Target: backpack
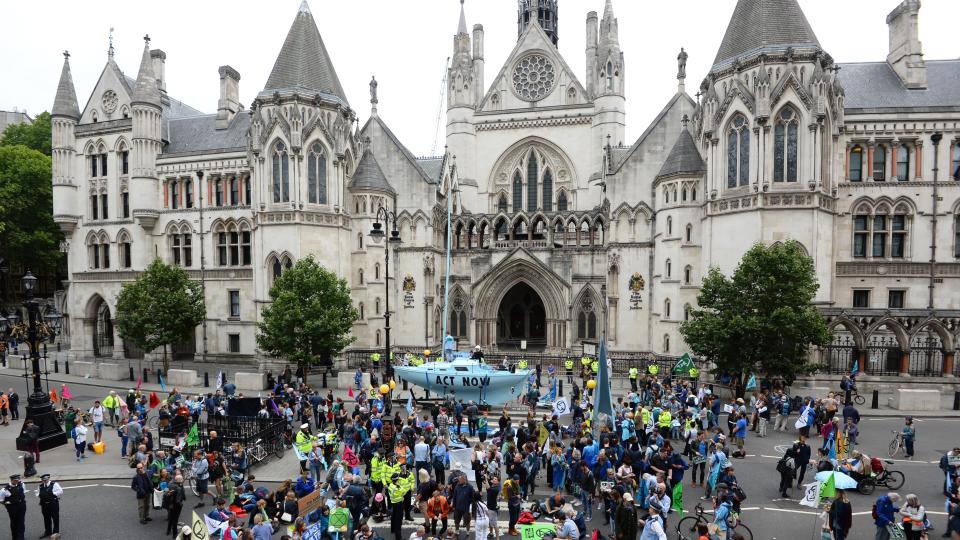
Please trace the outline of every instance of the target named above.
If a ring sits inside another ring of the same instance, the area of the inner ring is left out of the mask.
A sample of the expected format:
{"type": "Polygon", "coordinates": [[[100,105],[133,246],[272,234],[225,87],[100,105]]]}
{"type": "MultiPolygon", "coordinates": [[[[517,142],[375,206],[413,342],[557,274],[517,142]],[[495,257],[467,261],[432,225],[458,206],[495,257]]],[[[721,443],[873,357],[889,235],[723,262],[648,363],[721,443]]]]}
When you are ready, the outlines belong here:
{"type": "Polygon", "coordinates": [[[746,500],[747,496],[745,492],[739,484],[735,484],[731,491],[734,497],[741,503],[746,500]]]}
{"type": "Polygon", "coordinates": [[[871,511],[871,515],[872,519],[876,521],[878,518],[877,503],[875,502],[872,507],[871,511]]]}

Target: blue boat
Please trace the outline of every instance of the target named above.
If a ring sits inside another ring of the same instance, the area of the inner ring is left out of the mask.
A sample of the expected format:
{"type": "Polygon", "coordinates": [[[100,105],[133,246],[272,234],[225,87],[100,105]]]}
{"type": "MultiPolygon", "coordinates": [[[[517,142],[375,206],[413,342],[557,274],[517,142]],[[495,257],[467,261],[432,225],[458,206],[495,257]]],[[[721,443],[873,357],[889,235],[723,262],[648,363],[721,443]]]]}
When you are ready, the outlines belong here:
{"type": "Polygon", "coordinates": [[[394,371],[397,377],[440,396],[449,395],[455,399],[472,400],[478,403],[493,405],[502,405],[513,399],[517,398],[525,392],[527,379],[532,374],[530,370],[517,370],[513,372],[496,369],[485,363],[469,359],[460,358],[450,361],[428,362],[418,366],[395,366],[394,371]]]}

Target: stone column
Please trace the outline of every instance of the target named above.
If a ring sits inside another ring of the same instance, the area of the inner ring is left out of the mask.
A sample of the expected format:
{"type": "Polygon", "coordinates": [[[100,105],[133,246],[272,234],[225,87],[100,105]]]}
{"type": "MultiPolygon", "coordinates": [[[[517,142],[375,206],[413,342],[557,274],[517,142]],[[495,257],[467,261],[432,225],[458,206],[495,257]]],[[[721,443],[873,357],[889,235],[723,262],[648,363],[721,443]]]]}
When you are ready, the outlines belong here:
{"type": "MultiPolygon", "coordinates": [[[[897,164],[897,155],[899,150],[900,144],[899,139],[894,139],[891,144],[891,156],[890,162],[891,172],[890,177],[891,181],[898,181],[897,164]]],[[[907,174],[909,178],[909,171],[907,171],[907,174]]]]}
{"type": "MultiPolygon", "coordinates": [[[[845,158],[845,173],[844,177],[845,181],[850,181],[850,155],[852,147],[851,143],[849,141],[846,145],[845,158]]],[[[862,173],[862,163],[861,165],[861,175],[862,173]]]]}
{"type": "Polygon", "coordinates": [[[923,158],[923,149],[922,140],[918,139],[914,142],[915,170],[915,178],[918,180],[922,180],[923,174],[922,166],[923,158]]]}
{"type": "Polygon", "coordinates": [[[942,375],[944,376],[953,377],[954,361],[954,351],[945,351],[944,356],[942,370],[942,375]]]}
{"type": "Polygon", "coordinates": [[[902,353],[900,367],[900,376],[909,376],[909,365],[910,355],[909,351],[903,351],[902,353]]]}
{"type": "Polygon", "coordinates": [[[867,178],[873,181],[873,167],[874,159],[873,159],[875,148],[875,144],[872,140],[867,143],[867,178]]]}

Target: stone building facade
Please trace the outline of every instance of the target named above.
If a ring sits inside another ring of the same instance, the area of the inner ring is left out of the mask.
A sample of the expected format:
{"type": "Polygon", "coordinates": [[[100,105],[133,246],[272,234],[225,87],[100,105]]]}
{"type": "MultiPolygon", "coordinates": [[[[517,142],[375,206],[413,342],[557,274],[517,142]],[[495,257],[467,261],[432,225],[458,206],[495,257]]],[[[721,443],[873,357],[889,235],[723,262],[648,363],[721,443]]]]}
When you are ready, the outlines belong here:
{"type": "Polygon", "coordinates": [[[837,330],[835,345],[824,352],[825,362],[842,371],[854,360],[875,371],[951,371],[957,329],[960,221],[960,124],[960,60],[924,60],[918,36],[918,0],[906,0],[889,15],[890,53],[885,61],[840,65],[821,47],[796,0],[739,0],[709,73],[693,97],[686,90],[686,51],[678,55],[677,90],[636,141],[626,141],[626,61],[611,0],[585,19],[586,74],[573,73],[558,48],[558,0],[518,0],[516,46],[491,80],[485,81],[484,29],[460,15],[447,74],[446,154],[415,158],[377,113],[377,83],[371,80],[370,113],[362,123],[345,96],[310,9],[301,5],[265,86],[247,110],[239,101],[239,73],[221,66],[218,113],[205,115],[168,95],[164,77],[165,54],[146,43],[137,79],[126,78],[111,56],[85,107],[79,108],[66,58],[54,110],[54,214],[70,241],[68,308],[73,351],[88,356],[131,356],[111,324],[118,290],[156,257],[181,265],[205,284],[209,319],[193,340],[177,347],[178,354],[233,358],[258,358],[253,332],[273,279],[308,253],[348,280],[361,317],[354,327],[358,347],[382,347],[388,294],[394,346],[436,348],[446,327],[462,347],[477,344],[493,350],[536,350],[564,353],[597,341],[605,331],[611,350],[676,354],[687,351],[678,328],[696,302],[700,280],[711,265],[730,273],[750,245],[797,239],[812,256],[821,285],[816,300],[837,330]],[[369,237],[381,207],[393,215],[400,237],[386,273],[384,241],[369,237]]]}

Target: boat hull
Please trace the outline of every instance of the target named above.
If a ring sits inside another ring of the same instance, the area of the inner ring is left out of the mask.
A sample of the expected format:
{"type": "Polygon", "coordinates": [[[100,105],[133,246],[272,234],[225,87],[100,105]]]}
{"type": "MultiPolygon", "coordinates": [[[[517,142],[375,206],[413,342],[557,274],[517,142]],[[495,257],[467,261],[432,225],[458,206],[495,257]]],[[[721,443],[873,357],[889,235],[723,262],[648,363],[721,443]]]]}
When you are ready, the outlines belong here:
{"type": "Polygon", "coordinates": [[[440,396],[445,396],[492,405],[502,405],[524,393],[526,382],[530,374],[530,370],[518,370],[514,373],[478,367],[465,370],[426,364],[417,367],[407,366],[398,366],[393,369],[398,378],[440,396]]]}

